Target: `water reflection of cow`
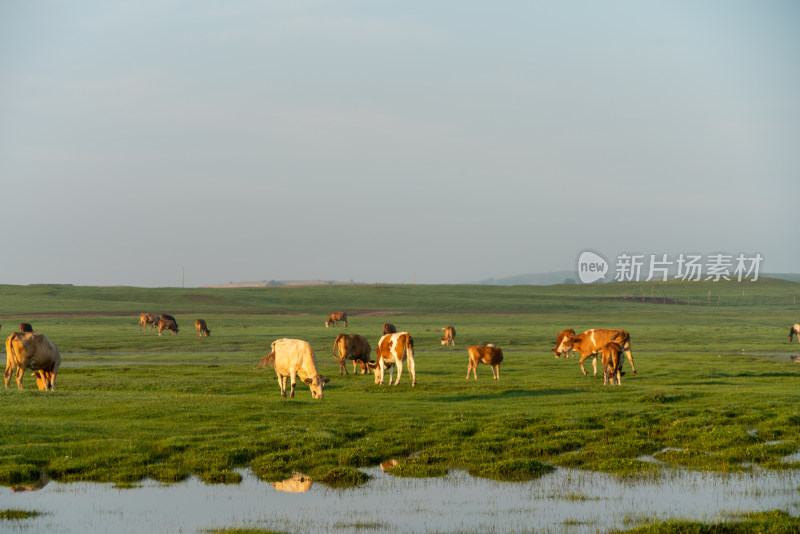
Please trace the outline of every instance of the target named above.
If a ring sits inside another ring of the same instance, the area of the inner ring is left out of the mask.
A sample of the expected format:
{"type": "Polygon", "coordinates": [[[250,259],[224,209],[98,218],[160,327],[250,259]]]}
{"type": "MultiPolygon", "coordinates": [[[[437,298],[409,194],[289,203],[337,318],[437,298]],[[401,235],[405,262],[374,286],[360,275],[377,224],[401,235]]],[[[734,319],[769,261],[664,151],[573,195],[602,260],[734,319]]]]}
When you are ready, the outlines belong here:
{"type": "Polygon", "coordinates": [[[291,478],[281,481],[272,483],[272,485],[276,490],[285,492],[298,493],[309,491],[313,483],[311,478],[301,473],[294,473],[291,478]]]}
{"type": "Polygon", "coordinates": [[[11,491],[13,492],[32,491],[36,491],[41,489],[48,484],[52,480],[46,475],[42,475],[36,484],[30,485],[18,485],[10,486],[11,491]]]}

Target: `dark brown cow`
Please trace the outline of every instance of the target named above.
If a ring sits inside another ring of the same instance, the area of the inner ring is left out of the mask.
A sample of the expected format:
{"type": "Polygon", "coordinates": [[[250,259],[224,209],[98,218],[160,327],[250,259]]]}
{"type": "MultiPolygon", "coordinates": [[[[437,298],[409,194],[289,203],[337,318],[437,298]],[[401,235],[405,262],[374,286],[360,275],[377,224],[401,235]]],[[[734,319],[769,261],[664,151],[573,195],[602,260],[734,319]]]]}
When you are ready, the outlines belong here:
{"type": "MultiPolygon", "coordinates": [[[[570,328],[560,332],[557,336],[556,348],[552,349],[554,353],[556,358],[560,358],[561,354],[558,350],[564,338],[568,335],[575,335],[574,329],[570,328]]],[[[567,358],[571,355],[575,356],[574,355],[574,351],[570,351],[565,354],[565,358],[567,358]]]]}
{"type": "Polygon", "coordinates": [[[383,335],[389,334],[398,332],[397,331],[395,325],[391,323],[385,323],[383,326],[383,335]]]}
{"type": "Polygon", "coordinates": [[[195,326],[198,338],[204,333],[206,337],[210,337],[210,332],[204,319],[197,319],[195,322],[195,326]]]}
{"type": "Polygon", "coordinates": [[[608,385],[609,381],[613,385],[621,385],[621,358],[622,346],[616,342],[609,342],[602,349],[602,362],[604,373],[604,385],[608,385]]]}
{"type": "Polygon", "coordinates": [[[15,370],[18,389],[23,390],[22,381],[25,369],[33,370],[37,381],[37,387],[41,390],[53,390],[55,385],[57,373],[61,363],[61,355],[55,344],[42,333],[34,333],[14,332],[6,339],[7,363],[4,374],[6,390],[9,386],[10,379],[15,370]]]}
{"type": "Polygon", "coordinates": [[[333,346],[333,356],[338,361],[340,375],[345,374],[349,374],[345,364],[346,360],[353,360],[354,373],[356,373],[356,364],[360,363],[363,375],[367,373],[368,365],[370,363],[371,347],[366,338],[360,335],[354,334],[339,334],[335,340],[333,346]]]}
{"type": "MultiPolygon", "coordinates": [[[[630,337],[627,331],[620,329],[592,329],[578,335],[567,335],[562,341],[558,348],[558,352],[565,352],[571,350],[575,350],[581,354],[580,365],[583,374],[586,375],[583,363],[588,357],[593,357],[593,363],[594,375],[597,375],[597,354],[601,352],[603,347],[610,342],[615,342],[619,343],[626,354],[632,368],[633,374],[637,375],[633,360],[630,343],[630,337]]],[[[620,368],[622,361],[620,360],[620,368]]]]}
{"type": "Polygon", "coordinates": [[[469,359],[466,379],[469,380],[470,371],[472,371],[475,380],[477,380],[476,370],[479,363],[490,365],[492,369],[493,378],[499,381],[499,366],[503,359],[503,354],[501,349],[492,344],[484,345],[470,345],[468,348],[468,355],[469,359]]]}
{"type": "Polygon", "coordinates": [[[32,323],[22,322],[19,327],[19,331],[22,332],[31,333],[33,332],[33,328],[31,324],[32,323]]]}
{"type": "Polygon", "coordinates": [[[162,332],[165,328],[171,331],[171,335],[177,335],[179,330],[178,326],[174,319],[170,319],[163,315],[158,322],[158,334],[160,337],[162,332]]]}
{"type": "Polygon", "coordinates": [[[448,326],[444,328],[438,330],[440,331],[444,331],[444,336],[441,340],[441,345],[455,345],[454,340],[456,333],[454,326],[448,326]]]}
{"type": "MultiPolygon", "coordinates": [[[[381,337],[376,350],[377,362],[370,362],[369,366],[373,369],[375,377],[375,384],[383,384],[385,370],[390,369],[390,364],[396,364],[398,371],[398,377],[393,385],[398,385],[402,372],[402,363],[403,359],[407,359],[408,369],[412,376],[412,387],[416,385],[414,353],[413,339],[408,332],[401,332],[399,333],[388,334],[381,337]]],[[[390,384],[392,381],[392,377],[393,369],[390,372],[390,384]]]]}
{"type": "Polygon", "coordinates": [[[345,327],[347,327],[347,312],[334,312],[330,314],[330,315],[325,324],[326,328],[332,325],[336,326],[339,322],[343,322],[345,327]]]}
{"type": "Polygon", "coordinates": [[[150,325],[153,331],[156,329],[160,316],[148,313],[140,313],[139,320],[139,330],[141,331],[143,326],[146,333],[147,331],[148,325],[150,325]]]}
{"type": "Polygon", "coordinates": [[[799,343],[800,341],[800,324],[795,324],[790,328],[789,337],[789,342],[793,341],[793,336],[797,335],[797,339],[799,343]]]}

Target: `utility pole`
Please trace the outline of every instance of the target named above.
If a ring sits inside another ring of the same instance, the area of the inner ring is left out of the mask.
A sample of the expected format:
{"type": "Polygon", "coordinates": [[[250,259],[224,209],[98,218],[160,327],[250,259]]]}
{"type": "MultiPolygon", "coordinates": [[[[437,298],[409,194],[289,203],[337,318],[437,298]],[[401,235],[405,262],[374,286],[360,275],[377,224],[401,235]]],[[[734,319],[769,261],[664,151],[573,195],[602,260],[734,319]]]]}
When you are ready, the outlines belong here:
{"type": "Polygon", "coordinates": [[[185,288],[184,282],[185,280],[185,269],[186,268],[182,267],[182,288],[185,288]]]}

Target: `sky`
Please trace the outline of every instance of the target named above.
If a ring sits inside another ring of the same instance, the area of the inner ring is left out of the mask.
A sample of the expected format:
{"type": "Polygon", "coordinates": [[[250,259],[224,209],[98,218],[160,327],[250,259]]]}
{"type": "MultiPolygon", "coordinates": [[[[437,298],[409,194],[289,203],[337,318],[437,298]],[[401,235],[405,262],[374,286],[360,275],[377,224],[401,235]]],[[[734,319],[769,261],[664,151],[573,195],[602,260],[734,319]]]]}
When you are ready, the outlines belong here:
{"type": "Polygon", "coordinates": [[[522,274],[575,269],[579,253],[591,249],[611,260],[623,254],[761,254],[761,272],[800,272],[797,232],[800,167],[800,3],[792,0],[563,1],[502,1],[146,0],[134,2],[0,0],[0,232],[5,243],[0,269],[2,284],[50,283],[175,287],[269,280],[330,280],[372,283],[463,283],[522,274]]]}

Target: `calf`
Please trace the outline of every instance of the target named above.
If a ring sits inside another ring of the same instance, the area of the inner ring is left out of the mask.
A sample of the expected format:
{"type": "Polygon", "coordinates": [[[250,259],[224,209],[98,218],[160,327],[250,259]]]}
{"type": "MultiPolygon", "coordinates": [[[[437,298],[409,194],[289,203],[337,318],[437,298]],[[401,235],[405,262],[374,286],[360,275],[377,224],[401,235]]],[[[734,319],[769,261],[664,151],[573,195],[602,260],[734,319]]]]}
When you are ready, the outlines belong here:
{"type": "MultiPolygon", "coordinates": [[[[377,357],[377,362],[370,362],[369,365],[374,371],[375,379],[375,384],[383,384],[385,370],[392,364],[396,364],[398,371],[398,377],[393,385],[398,385],[402,374],[402,361],[406,358],[409,371],[412,376],[412,387],[416,386],[415,366],[413,340],[409,333],[405,332],[383,335],[379,341],[376,351],[377,357]]],[[[392,379],[390,374],[390,384],[392,379]]]]}
{"type": "Polygon", "coordinates": [[[441,345],[455,345],[454,340],[456,333],[454,326],[448,326],[444,328],[438,330],[440,331],[444,331],[444,336],[441,340],[441,345]]]}
{"type": "Polygon", "coordinates": [[[330,314],[330,315],[325,324],[326,328],[332,325],[336,326],[339,322],[343,322],[345,327],[347,327],[347,312],[334,312],[330,314]]]}
{"type": "MultiPolygon", "coordinates": [[[[567,335],[575,336],[575,331],[571,328],[562,331],[557,335],[556,348],[552,349],[555,354],[556,359],[561,357],[561,352],[559,352],[559,348],[562,342],[567,335]]],[[[571,355],[574,356],[574,350],[570,351],[565,351],[565,358],[567,358],[571,355]]]]}
{"type": "Polygon", "coordinates": [[[23,389],[22,380],[25,369],[31,369],[37,381],[38,390],[54,390],[57,373],[61,363],[61,355],[55,344],[43,334],[37,333],[14,332],[6,339],[7,363],[4,374],[6,390],[8,388],[11,376],[16,369],[16,379],[19,390],[23,389]]]}
{"type": "Polygon", "coordinates": [[[291,388],[290,397],[294,397],[297,375],[309,386],[313,398],[324,398],[323,388],[330,380],[321,376],[317,371],[317,364],[315,356],[309,344],[302,340],[281,338],[271,344],[271,352],[263,358],[258,367],[270,363],[274,367],[278,380],[282,397],[286,397],[286,378],[290,378],[291,388]]]}
{"type": "Polygon", "coordinates": [[[475,380],[477,380],[476,370],[479,363],[490,365],[492,369],[493,378],[499,381],[499,366],[503,359],[502,349],[490,344],[485,346],[479,345],[470,345],[468,348],[468,366],[466,379],[469,380],[470,371],[472,371],[475,380]]]}
{"type": "Polygon", "coordinates": [[[366,374],[370,360],[371,350],[371,346],[365,337],[355,334],[350,335],[346,334],[339,334],[334,342],[333,349],[333,355],[339,365],[339,374],[349,374],[345,364],[346,360],[353,360],[354,373],[356,373],[356,366],[357,362],[361,365],[362,373],[366,374]]]}
{"type": "MultiPolygon", "coordinates": [[[[592,329],[578,335],[567,335],[562,341],[558,348],[558,352],[565,352],[571,350],[575,350],[581,354],[580,365],[582,373],[586,375],[583,363],[588,357],[593,357],[593,362],[594,375],[597,375],[597,367],[596,356],[606,344],[613,341],[619,343],[626,354],[632,368],[633,374],[637,375],[634,364],[630,344],[630,337],[627,331],[619,329],[592,329]]],[[[622,363],[620,359],[620,368],[622,363]]]]}
{"type": "Polygon", "coordinates": [[[620,358],[622,350],[622,346],[616,342],[610,342],[602,347],[602,362],[604,373],[604,385],[606,385],[610,382],[614,386],[616,378],[616,385],[621,385],[621,365],[620,358]]]}
{"type": "Polygon", "coordinates": [[[195,325],[197,336],[200,337],[204,333],[206,337],[210,337],[210,332],[204,319],[198,319],[195,321],[195,325]]]}
{"type": "Polygon", "coordinates": [[[167,329],[171,331],[171,335],[177,335],[179,330],[176,322],[172,319],[166,318],[166,316],[162,316],[158,322],[158,335],[161,336],[162,330],[167,329]]]}

